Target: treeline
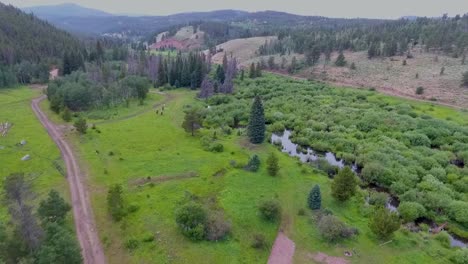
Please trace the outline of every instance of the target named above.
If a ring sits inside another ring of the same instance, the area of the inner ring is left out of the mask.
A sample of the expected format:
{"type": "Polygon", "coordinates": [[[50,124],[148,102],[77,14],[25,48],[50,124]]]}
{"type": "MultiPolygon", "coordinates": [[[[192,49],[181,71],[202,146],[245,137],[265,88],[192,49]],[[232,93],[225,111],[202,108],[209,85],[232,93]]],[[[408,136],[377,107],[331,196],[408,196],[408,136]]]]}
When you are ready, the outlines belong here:
{"type": "Polygon", "coordinates": [[[41,200],[35,214],[33,205],[35,196],[29,183],[23,174],[17,173],[6,177],[3,189],[5,196],[4,202],[12,219],[12,225],[7,226],[0,222],[0,263],[12,264],[21,263],[36,263],[40,264],[53,263],[64,263],[77,264],[82,263],[81,251],[71,229],[67,228],[66,221],[67,215],[72,207],[61,197],[57,191],[51,190],[46,200],[41,200]]]}
{"type": "MultiPolygon", "coordinates": [[[[238,70],[237,59],[235,58],[228,59],[226,53],[223,58],[223,65],[218,65],[216,69],[212,78],[206,75],[201,84],[200,88],[200,92],[198,96],[201,98],[208,98],[218,93],[228,94],[232,94],[234,91],[234,85],[233,80],[238,76],[238,70]]],[[[241,71],[241,79],[245,78],[244,77],[244,70],[241,71]]]]}
{"type": "Polygon", "coordinates": [[[82,111],[100,107],[109,107],[124,103],[128,104],[131,99],[138,99],[141,103],[146,97],[150,87],[150,83],[146,78],[132,75],[128,76],[116,74],[121,72],[118,67],[110,68],[106,65],[101,68],[86,73],[78,71],[50,83],[47,89],[47,95],[50,102],[50,107],[54,112],[59,113],[64,110],[82,111]]]}
{"type": "MultiPolygon", "coordinates": [[[[342,24],[338,26],[318,26],[302,27],[298,29],[290,28],[286,32],[283,28],[277,32],[278,39],[265,43],[258,51],[260,55],[283,54],[294,52],[305,54],[307,59],[322,53],[328,56],[334,51],[346,50],[359,51],[368,51],[370,58],[381,56],[387,57],[406,54],[411,56],[408,49],[416,45],[421,45],[428,51],[441,51],[454,57],[463,56],[468,46],[468,14],[451,18],[445,15],[441,18],[419,18],[413,21],[404,19],[393,21],[382,21],[378,24],[373,20],[362,20],[358,23],[342,24]]],[[[308,61],[313,62],[313,58],[308,61]]]]}
{"type": "Polygon", "coordinates": [[[211,58],[203,53],[179,53],[175,56],[148,55],[147,53],[143,51],[139,53],[131,53],[127,60],[128,73],[136,75],[148,77],[156,86],[163,86],[168,85],[176,87],[189,87],[193,89],[200,87],[205,75],[211,70],[211,58]]]}

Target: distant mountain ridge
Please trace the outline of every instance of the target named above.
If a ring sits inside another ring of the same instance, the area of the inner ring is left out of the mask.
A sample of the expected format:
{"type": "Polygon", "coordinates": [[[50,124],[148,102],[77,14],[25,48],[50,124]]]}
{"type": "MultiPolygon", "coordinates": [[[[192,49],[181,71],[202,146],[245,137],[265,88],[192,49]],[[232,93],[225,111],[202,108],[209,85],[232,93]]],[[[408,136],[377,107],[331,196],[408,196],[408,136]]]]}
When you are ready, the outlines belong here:
{"type": "Polygon", "coordinates": [[[63,3],[65,4],[53,5],[49,5],[37,6],[22,8],[23,11],[27,13],[32,13],[40,18],[46,19],[52,17],[108,17],[114,15],[100,10],[84,7],[76,4],[70,3],[63,3]]]}

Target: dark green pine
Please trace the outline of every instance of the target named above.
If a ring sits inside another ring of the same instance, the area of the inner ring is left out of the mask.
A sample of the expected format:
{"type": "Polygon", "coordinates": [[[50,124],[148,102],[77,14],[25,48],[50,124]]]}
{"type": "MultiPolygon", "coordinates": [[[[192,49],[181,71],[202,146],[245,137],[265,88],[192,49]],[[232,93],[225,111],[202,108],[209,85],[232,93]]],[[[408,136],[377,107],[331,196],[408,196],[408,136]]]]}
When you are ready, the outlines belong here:
{"type": "Polygon", "coordinates": [[[250,142],[254,144],[261,144],[265,139],[265,131],[266,129],[265,124],[264,109],[261,100],[259,96],[256,96],[253,104],[251,110],[250,118],[248,126],[248,134],[250,142]]]}
{"type": "Polygon", "coordinates": [[[308,200],[308,205],[310,209],[315,210],[319,210],[321,207],[321,194],[319,185],[315,185],[312,189],[309,195],[308,200]]]}

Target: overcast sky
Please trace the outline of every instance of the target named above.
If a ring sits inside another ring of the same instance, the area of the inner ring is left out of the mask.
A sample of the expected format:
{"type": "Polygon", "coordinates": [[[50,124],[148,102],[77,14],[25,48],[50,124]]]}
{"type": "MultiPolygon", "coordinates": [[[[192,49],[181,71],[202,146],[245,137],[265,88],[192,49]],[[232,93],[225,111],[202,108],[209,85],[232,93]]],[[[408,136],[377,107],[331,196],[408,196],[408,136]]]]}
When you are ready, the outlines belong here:
{"type": "Polygon", "coordinates": [[[397,18],[404,16],[414,15],[419,16],[439,16],[444,13],[448,13],[451,16],[458,14],[468,13],[468,0],[246,0],[144,0],[43,0],[0,0],[1,2],[5,2],[20,7],[40,5],[59,4],[65,2],[70,2],[82,5],[88,7],[103,10],[112,13],[128,13],[154,15],[164,15],[183,12],[198,11],[208,11],[222,9],[234,9],[250,11],[273,10],[305,15],[316,15],[334,17],[397,18]]]}

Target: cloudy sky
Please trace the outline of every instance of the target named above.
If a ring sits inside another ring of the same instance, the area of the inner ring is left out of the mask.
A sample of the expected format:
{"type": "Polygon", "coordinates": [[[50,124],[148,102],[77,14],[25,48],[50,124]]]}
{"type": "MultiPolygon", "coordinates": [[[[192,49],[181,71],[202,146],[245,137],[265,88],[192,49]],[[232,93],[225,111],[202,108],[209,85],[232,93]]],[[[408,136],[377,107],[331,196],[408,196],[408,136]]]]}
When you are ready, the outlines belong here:
{"type": "Polygon", "coordinates": [[[183,12],[198,11],[208,11],[222,9],[234,9],[250,11],[273,10],[305,15],[317,15],[333,17],[357,17],[380,18],[395,18],[412,15],[421,16],[439,16],[444,13],[448,13],[451,16],[458,14],[468,13],[468,0],[246,0],[180,0],[178,1],[170,0],[66,0],[0,0],[1,1],[20,7],[40,5],[59,4],[65,2],[70,2],[82,5],[88,7],[102,10],[113,13],[127,13],[157,15],[164,15],[183,12]]]}

